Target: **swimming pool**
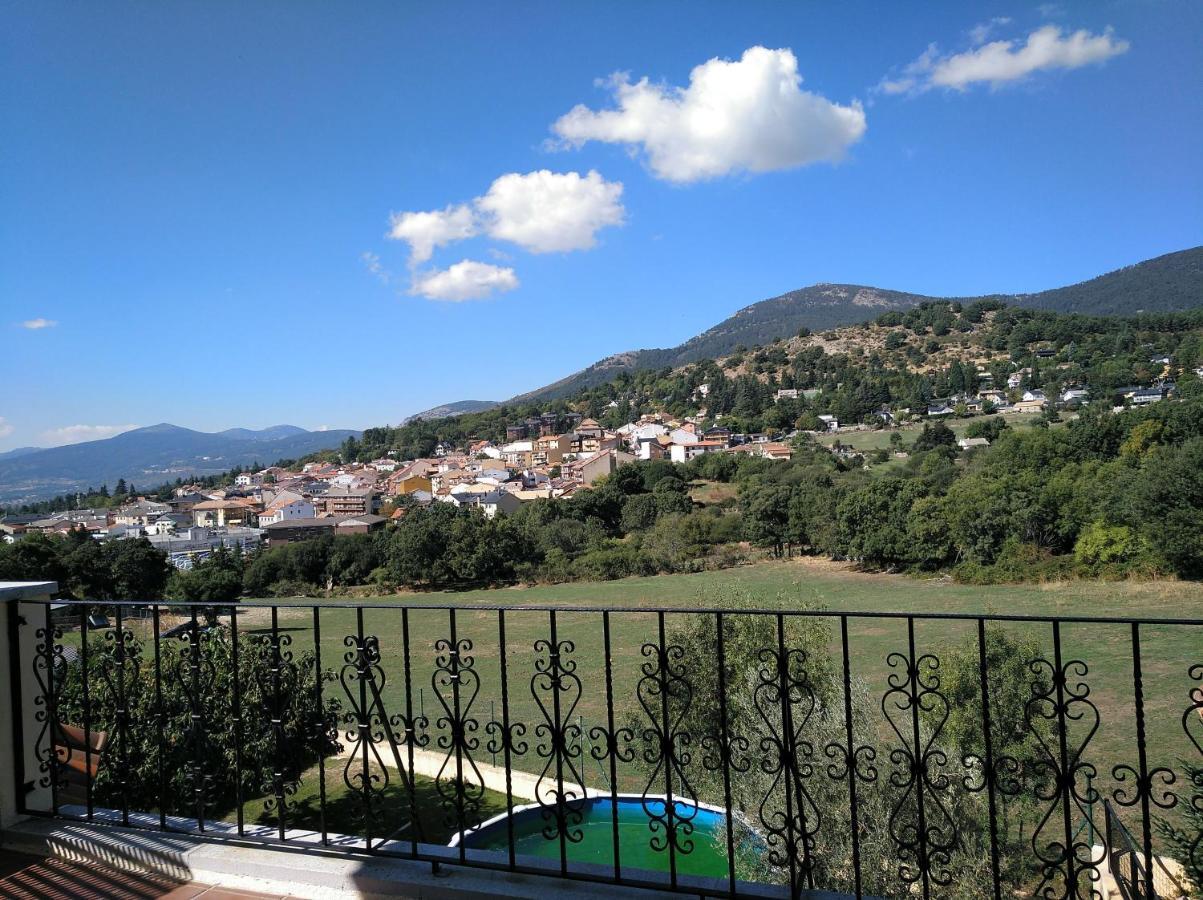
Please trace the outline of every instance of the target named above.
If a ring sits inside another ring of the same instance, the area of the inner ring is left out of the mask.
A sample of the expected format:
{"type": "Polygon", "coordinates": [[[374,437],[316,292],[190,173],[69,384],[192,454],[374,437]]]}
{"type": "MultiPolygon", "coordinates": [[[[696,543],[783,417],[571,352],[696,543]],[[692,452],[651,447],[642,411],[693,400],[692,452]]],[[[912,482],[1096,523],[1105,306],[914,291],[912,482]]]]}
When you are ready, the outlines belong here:
{"type": "MultiPolygon", "coordinates": [[[[652,849],[651,814],[664,815],[665,799],[648,797],[646,810],[643,798],[635,794],[619,794],[616,801],[607,796],[588,798],[581,807],[580,842],[565,841],[569,863],[588,863],[610,867],[614,866],[614,819],[617,812],[619,857],[622,869],[636,868],[667,872],[670,866],[668,851],[652,849]]],[[[677,873],[682,874],[725,878],[729,871],[727,849],[727,812],[721,808],[678,801],[674,803],[678,818],[691,820],[694,830],[688,839],[694,845],[689,853],[675,853],[677,873]]],[[[554,826],[552,814],[534,803],[513,810],[513,831],[516,854],[560,861],[560,838],[547,839],[542,831],[550,824],[554,826]]],[[[506,851],[510,842],[506,813],[489,820],[463,836],[464,847],[473,849],[506,851]]],[[[736,817],[733,828],[737,873],[754,864],[763,848],[763,840],[751,829],[736,817]]],[[[450,846],[457,846],[461,838],[457,834],[450,846]]],[[[656,834],[663,840],[664,832],[662,827],[656,834]]]]}

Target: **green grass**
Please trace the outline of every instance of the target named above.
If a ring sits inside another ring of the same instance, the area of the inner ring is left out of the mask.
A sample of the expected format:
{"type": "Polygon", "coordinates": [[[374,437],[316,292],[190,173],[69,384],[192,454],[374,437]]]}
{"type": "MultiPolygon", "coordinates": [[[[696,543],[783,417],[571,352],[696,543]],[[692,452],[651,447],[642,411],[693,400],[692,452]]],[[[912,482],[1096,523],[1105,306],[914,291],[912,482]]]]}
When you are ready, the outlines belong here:
{"type": "MultiPolygon", "coordinates": [[[[890,449],[890,434],[897,433],[901,434],[904,449],[914,442],[922,430],[922,423],[918,423],[887,430],[854,431],[819,435],[817,441],[828,448],[837,442],[861,451],[870,451],[878,449],[890,449]]],[[[1037,413],[1009,413],[1005,415],[1000,414],[1009,427],[1015,428],[1028,426],[1041,416],[1037,413]]],[[[959,439],[963,437],[968,426],[975,421],[979,421],[984,417],[976,416],[959,418],[950,416],[942,420],[950,427],[959,439]]],[[[1063,426],[1063,423],[1053,423],[1052,427],[1063,426]]]]}
{"type": "MultiPolygon", "coordinates": [[[[365,600],[384,607],[362,610],[363,633],[378,636],[386,679],[381,693],[389,716],[406,711],[402,608],[407,609],[410,639],[410,695],[415,713],[424,712],[433,731],[453,699],[445,687],[434,686],[436,641],[450,639],[452,604],[457,638],[469,640],[480,691],[465,683],[460,708],[480,721],[478,760],[489,761],[484,725],[503,716],[498,612],[487,607],[551,604],[569,608],[554,615],[558,638],[574,642],[570,653],[583,689],[563,696],[562,719],[580,721],[585,730],[607,722],[602,613],[573,608],[602,605],[628,611],[610,614],[615,722],[620,725],[643,714],[635,700],[644,645],[657,639],[657,616],[646,608],[719,608],[749,600],[759,607],[854,612],[1132,616],[1150,618],[1203,617],[1203,585],[1184,582],[1071,582],[1052,584],[969,586],[943,580],[860,573],[818,560],[792,560],[711,572],[538,587],[402,595],[365,600]]],[[[1090,694],[1102,720],[1084,755],[1107,780],[1114,765],[1137,763],[1130,630],[1129,626],[1067,623],[1061,627],[1063,659],[1082,659],[1089,667],[1090,694]]],[[[1143,674],[1150,766],[1172,766],[1192,753],[1180,721],[1188,703],[1190,665],[1203,664],[1203,627],[1142,627],[1143,674]]],[[[510,720],[527,723],[527,753],[514,758],[515,768],[538,773],[544,762],[533,749],[547,738],[533,733],[545,719],[534,693],[551,708],[548,692],[531,688],[538,654],[534,644],[549,637],[551,613],[540,610],[511,610],[504,613],[507,699],[510,720]]],[[[908,649],[906,620],[853,618],[849,626],[852,669],[874,695],[874,710],[885,690],[887,654],[908,649]]],[[[338,671],[345,665],[346,639],[359,631],[355,601],[332,600],[335,607],[320,610],[322,667],[338,671]]],[[[972,641],[973,622],[919,619],[915,625],[916,653],[937,652],[972,641]]],[[[313,646],[313,601],[298,600],[299,608],[281,608],[279,624],[291,634],[297,656],[313,646]]],[[[1051,627],[1045,623],[1004,626],[1036,637],[1048,659],[1052,658],[1051,627]]],[[[268,626],[267,609],[246,608],[239,616],[244,635],[268,626]]],[[[713,679],[712,659],[686,659],[690,679],[713,679]]],[[[604,784],[603,770],[586,752],[584,778],[591,787],[604,784]]],[[[619,775],[624,790],[646,787],[632,768],[619,775]]],[[[688,614],[672,610],[665,617],[669,630],[688,614]]],[[[347,705],[338,681],[326,686],[347,705]]]]}
{"type": "MultiPolygon", "coordinates": [[[[553,604],[569,607],[603,604],[632,611],[611,615],[614,694],[618,720],[638,709],[634,701],[643,644],[656,639],[657,616],[640,610],[649,606],[718,608],[737,595],[769,608],[931,613],[1186,617],[1203,618],[1203,586],[1182,582],[1118,583],[1079,581],[1048,585],[965,586],[943,580],[857,573],[813,561],[786,561],[713,572],[586,583],[380,598],[395,608],[364,610],[364,632],[378,636],[389,675],[383,694],[390,713],[404,709],[400,606],[409,606],[412,698],[433,722],[443,711],[431,682],[436,640],[450,637],[450,613],[430,606],[454,604],[457,637],[470,639],[481,690],[470,710],[484,722],[501,715],[498,613],[481,606],[553,604]]],[[[1101,772],[1136,759],[1129,626],[1068,624],[1061,628],[1064,659],[1080,658],[1090,666],[1091,697],[1101,710],[1102,724],[1086,755],[1096,760],[1101,772]]],[[[1142,631],[1143,671],[1150,751],[1156,764],[1169,764],[1189,751],[1179,719],[1187,705],[1189,665],[1203,662],[1203,628],[1145,626],[1142,631]]],[[[584,687],[578,702],[563,711],[564,718],[581,716],[586,728],[606,721],[601,613],[564,611],[556,614],[557,637],[574,641],[572,655],[584,687]]],[[[534,725],[544,719],[531,694],[536,641],[549,637],[550,613],[520,610],[505,613],[508,697],[511,719],[534,725]]],[[[887,654],[907,649],[905,620],[853,619],[849,622],[853,670],[879,695],[884,689],[887,654]]],[[[348,608],[321,611],[323,666],[339,667],[344,652],[343,637],[356,631],[356,613],[348,608]]],[[[972,623],[923,619],[916,624],[917,653],[940,650],[972,640],[972,623]]],[[[312,610],[282,610],[281,623],[294,632],[294,647],[305,648],[312,643],[312,610]]],[[[1051,660],[1051,626],[1038,624],[1006,626],[1037,638],[1051,660]]],[[[692,677],[712,677],[707,660],[688,660],[692,677]]],[[[541,761],[529,756],[516,764],[529,770],[541,761]]],[[[669,629],[683,614],[667,614],[669,629]]]]}
{"type": "MultiPolygon", "coordinates": [[[[411,839],[416,834],[411,824],[417,815],[419,839],[429,843],[446,844],[458,830],[452,813],[446,813],[434,780],[420,775],[415,778],[413,805],[396,771],[389,769],[389,782],[380,798],[379,817],[374,820],[373,838],[411,839]]],[[[364,835],[364,809],[362,795],[348,788],[342,776],[346,759],[332,758],[325,762],[326,805],[325,810],[325,829],[330,834],[364,835]]],[[[290,797],[285,822],[287,828],[320,831],[322,827],[321,802],[321,771],[317,765],[303,773],[295,795],[290,797]]],[[[266,797],[256,797],[243,803],[244,822],[248,825],[277,826],[277,813],[265,809],[266,797]]],[[[507,811],[506,795],[485,789],[479,809],[480,821],[507,811]]],[[[218,818],[234,822],[235,814],[231,811],[218,818]]]]}

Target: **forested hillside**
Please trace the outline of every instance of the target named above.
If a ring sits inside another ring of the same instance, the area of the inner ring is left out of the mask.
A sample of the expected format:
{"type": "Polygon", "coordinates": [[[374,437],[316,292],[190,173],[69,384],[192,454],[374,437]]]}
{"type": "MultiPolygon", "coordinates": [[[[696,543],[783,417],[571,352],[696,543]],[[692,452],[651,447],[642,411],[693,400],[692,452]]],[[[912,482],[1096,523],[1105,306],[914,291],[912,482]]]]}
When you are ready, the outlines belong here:
{"type": "Polygon", "coordinates": [[[876,321],[817,334],[807,334],[757,347],[739,347],[728,356],[681,366],[616,374],[608,381],[556,401],[510,403],[481,412],[394,427],[368,428],[353,449],[358,458],[369,459],[395,448],[405,458],[429,455],[440,440],[459,445],[470,439],[504,440],[506,424],[548,409],[580,412],[613,429],[650,411],[678,416],[703,415],[712,422],[718,416],[734,431],[787,431],[797,427],[816,427],[816,416],[829,413],[845,423],[869,422],[882,407],[924,409],[928,402],[991,384],[1006,387],[1008,376],[1022,368],[1033,369],[1022,384],[1054,393],[1068,386],[1088,387],[1096,401],[1110,405],[1114,389],[1184,373],[1182,388],[1188,390],[1194,368],[1203,365],[1203,310],[1128,317],[1086,317],[1004,306],[998,300],[969,303],[934,301],[907,310],[882,313],[876,321]],[[800,390],[797,399],[775,399],[781,388],[800,390]],[[1168,356],[1171,365],[1155,362],[1168,356]]]}
{"type": "Polygon", "coordinates": [[[561,398],[608,381],[624,371],[629,372],[671,366],[727,355],[739,345],[753,346],[792,336],[802,329],[820,331],[869,320],[888,310],[903,310],[936,300],[953,301],[966,305],[985,299],[1044,310],[1087,315],[1123,315],[1185,311],[1203,305],[1203,247],[1196,247],[1128,266],[1081,283],[1030,294],[1014,295],[995,294],[984,297],[938,298],[854,284],[817,284],[749,305],[722,322],[675,348],[632,350],[613,355],[563,379],[516,397],[509,402],[542,401],[561,398]]]}

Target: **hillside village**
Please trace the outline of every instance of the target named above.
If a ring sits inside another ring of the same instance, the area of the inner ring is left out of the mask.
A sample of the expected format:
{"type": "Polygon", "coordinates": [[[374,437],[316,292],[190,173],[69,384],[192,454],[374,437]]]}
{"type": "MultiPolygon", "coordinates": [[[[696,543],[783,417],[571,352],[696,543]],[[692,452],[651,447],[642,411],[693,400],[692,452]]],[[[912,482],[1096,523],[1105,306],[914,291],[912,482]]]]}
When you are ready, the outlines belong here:
{"type": "MultiPolygon", "coordinates": [[[[901,313],[886,313],[878,321],[815,335],[809,334],[667,373],[689,385],[688,415],[653,408],[612,427],[561,402],[555,409],[506,421],[503,439],[438,440],[430,454],[407,460],[396,447],[369,461],[320,459],[238,473],[228,485],[179,484],[163,499],[137,498],[111,509],[71,509],[47,515],[9,515],[0,521],[0,533],[7,542],[29,533],[59,534],[81,529],[103,540],[145,537],[177,567],[185,570],[220,547],[248,552],[322,536],[373,533],[414,507],[438,503],[479,510],[488,518],[510,515],[523,504],[546,498],[569,498],[628,463],[656,460],[686,463],[706,453],[745,454],[769,460],[789,460],[800,442],[817,443],[842,459],[871,465],[848,439],[861,431],[903,431],[908,425],[989,415],[1061,418],[1096,400],[1118,411],[1173,399],[1177,393],[1174,358],[1158,350],[1147,354],[1146,383],[1103,387],[1089,384],[1073,359],[1074,345],[1037,340],[1017,350],[988,347],[996,311],[986,310],[972,327],[958,333],[930,321],[906,331],[901,313]],[[815,409],[834,408],[823,399],[843,384],[797,387],[798,361],[816,357],[863,361],[868,368],[890,367],[960,388],[916,406],[885,402],[853,422],[815,409]],[[729,381],[753,381],[770,391],[769,403],[794,426],[744,432],[739,416],[710,411],[711,382],[701,380],[708,372],[729,381]]],[[[612,424],[624,409],[647,409],[648,400],[611,399],[601,407],[601,418],[612,424]]],[[[989,437],[971,433],[957,441],[961,453],[990,445],[989,437]]],[[[906,459],[907,452],[901,440],[892,440],[891,458],[906,459]]],[[[597,390],[576,406],[598,408],[597,390]]],[[[1203,378],[1203,365],[1187,371],[1186,378],[1203,378]]]]}

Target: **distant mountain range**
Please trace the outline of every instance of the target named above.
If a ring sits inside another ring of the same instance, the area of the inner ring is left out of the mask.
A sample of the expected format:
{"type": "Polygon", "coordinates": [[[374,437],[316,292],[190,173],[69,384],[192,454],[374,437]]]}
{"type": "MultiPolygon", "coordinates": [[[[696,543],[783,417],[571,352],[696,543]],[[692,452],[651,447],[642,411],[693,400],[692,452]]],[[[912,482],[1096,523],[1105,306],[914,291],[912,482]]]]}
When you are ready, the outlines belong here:
{"type": "Polygon", "coordinates": [[[1112,315],[1180,311],[1203,305],[1203,246],[1137,263],[1081,283],[1030,294],[996,294],[979,297],[940,298],[855,284],[817,284],[749,305],[708,330],[673,348],[632,350],[612,355],[560,380],[515,397],[506,402],[539,402],[567,396],[613,379],[622,372],[681,365],[729,355],[737,345],[754,346],[793,336],[803,327],[817,332],[872,319],[885,312],[910,308],[927,301],[955,299],[967,303],[982,299],[996,299],[1010,304],[1065,313],[1112,315]]]}
{"type": "Polygon", "coordinates": [[[45,449],[22,448],[0,455],[0,502],[22,502],[107,484],[112,488],[119,477],[147,489],[181,477],[210,475],[258,462],[266,466],[279,459],[294,458],[340,445],[347,436],[361,436],[361,432],[349,430],[309,431],[292,425],[279,425],[259,430],[237,428],[215,433],[201,432],[166,423],[132,430],[107,439],[45,449]]]}

